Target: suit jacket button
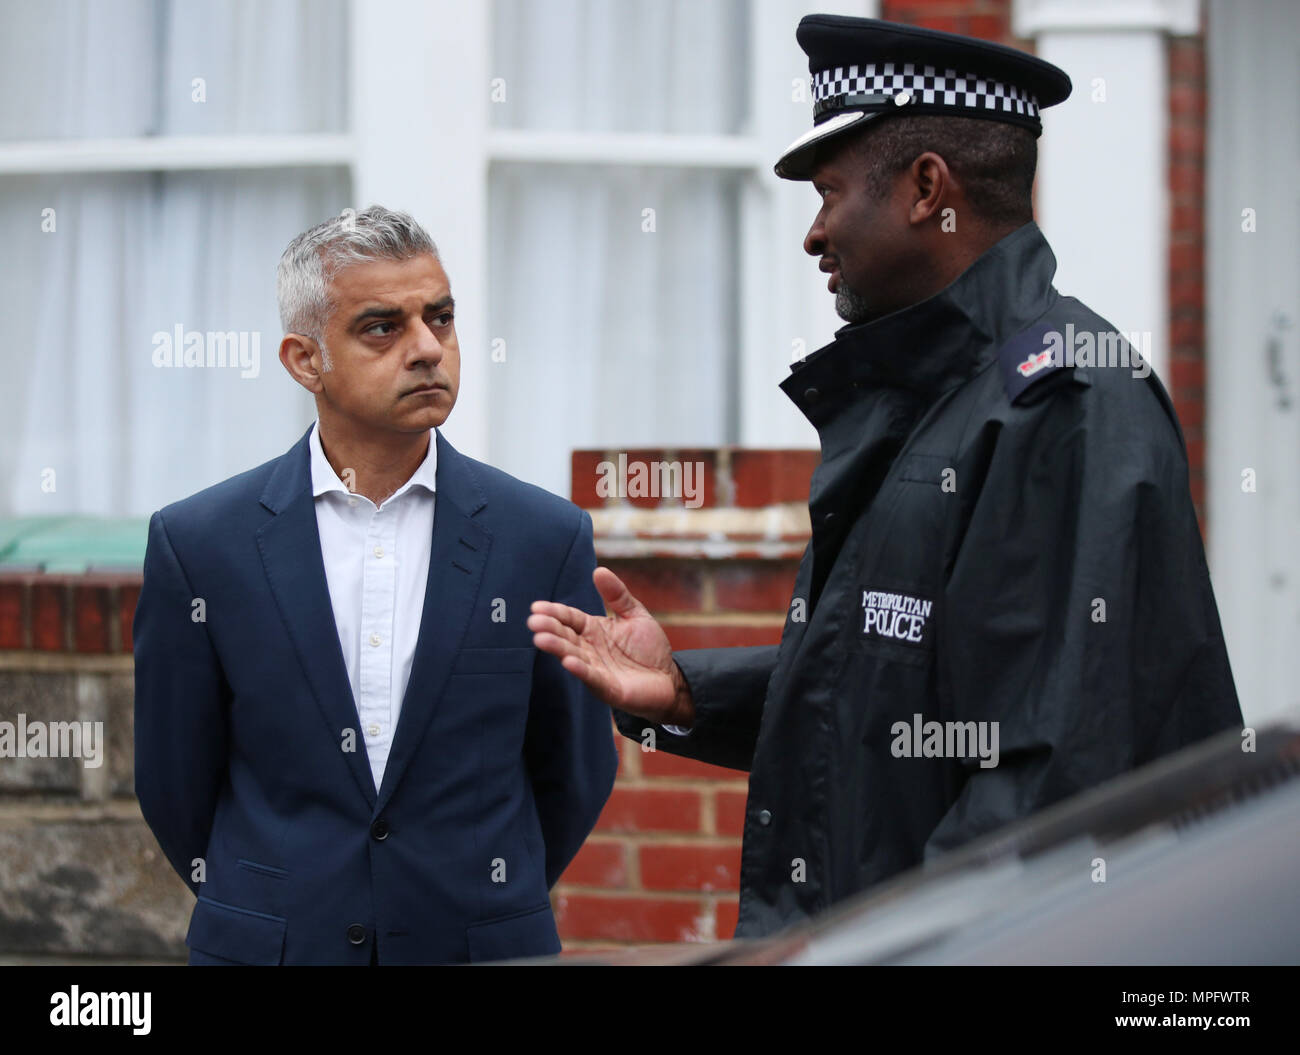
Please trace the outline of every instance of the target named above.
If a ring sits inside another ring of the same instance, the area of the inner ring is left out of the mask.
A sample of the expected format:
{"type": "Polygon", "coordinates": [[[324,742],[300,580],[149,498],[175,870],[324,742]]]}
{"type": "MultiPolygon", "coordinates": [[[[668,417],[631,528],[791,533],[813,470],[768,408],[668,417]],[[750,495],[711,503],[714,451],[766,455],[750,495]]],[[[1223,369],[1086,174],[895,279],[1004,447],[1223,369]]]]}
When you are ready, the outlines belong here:
{"type": "Polygon", "coordinates": [[[820,393],[818,389],[814,387],[811,387],[805,390],[804,395],[805,400],[810,403],[816,402],[820,398],[820,393]]]}
{"type": "Polygon", "coordinates": [[[772,815],[769,810],[764,809],[758,813],[757,818],[760,825],[767,826],[771,823],[772,815]]]}
{"type": "Polygon", "coordinates": [[[374,821],[371,827],[371,835],[377,841],[383,841],[388,837],[389,831],[389,827],[386,821],[382,818],[374,821]]]}
{"type": "Polygon", "coordinates": [[[352,924],[347,929],[347,937],[349,942],[354,945],[361,945],[365,943],[366,939],[366,928],[360,924],[352,924]]]}

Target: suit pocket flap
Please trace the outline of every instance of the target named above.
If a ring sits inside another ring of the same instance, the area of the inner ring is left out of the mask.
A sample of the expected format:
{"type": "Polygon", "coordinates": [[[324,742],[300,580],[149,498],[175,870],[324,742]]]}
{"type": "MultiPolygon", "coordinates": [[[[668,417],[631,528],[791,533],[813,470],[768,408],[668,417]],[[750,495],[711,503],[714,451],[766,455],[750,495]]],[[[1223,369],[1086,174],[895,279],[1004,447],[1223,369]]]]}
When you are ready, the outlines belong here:
{"type": "Polygon", "coordinates": [[[536,909],[502,919],[471,925],[466,931],[470,961],[474,962],[507,960],[514,958],[557,954],[562,950],[550,905],[547,903],[536,909]]]}
{"type": "Polygon", "coordinates": [[[522,648],[499,648],[463,649],[458,652],[453,662],[452,674],[483,674],[530,671],[536,651],[532,646],[522,648]]]}
{"type": "Polygon", "coordinates": [[[282,918],[230,906],[199,896],[186,937],[186,944],[192,949],[231,960],[253,965],[278,965],[282,959],[286,921],[282,918]]]}

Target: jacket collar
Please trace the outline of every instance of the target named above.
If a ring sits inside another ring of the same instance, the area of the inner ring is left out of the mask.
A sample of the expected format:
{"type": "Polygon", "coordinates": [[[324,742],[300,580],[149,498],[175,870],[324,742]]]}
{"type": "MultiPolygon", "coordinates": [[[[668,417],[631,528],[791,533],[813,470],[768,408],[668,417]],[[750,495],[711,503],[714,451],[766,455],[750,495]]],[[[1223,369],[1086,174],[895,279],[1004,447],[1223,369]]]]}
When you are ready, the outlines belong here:
{"type": "MultiPolygon", "coordinates": [[[[439,431],[435,429],[436,447],[420,468],[430,465],[436,467],[436,483],[429,481],[430,490],[436,489],[440,502],[450,502],[468,516],[475,515],[487,502],[469,461],[452,447],[439,431]]],[[[305,492],[310,496],[313,492],[311,437],[315,427],[314,423],[293,447],[277,462],[259,500],[272,513],[278,514],[288,507],[293,500],[305,492]]]]}
{"type": "MultiPolygon", "coordinates": [[[[381,787],[376,788],[365,750],[338,752],[374,812],[382,810],[408,766],[439,702],[476,602],[491,542],[491,533],[473,517],[487,502],[472,461],[454,450],[437,431],[437,502],[420,627],[410,674],[381,787]]],[[[310,465],[309,430],[277,463],[259,500],[273,514],[256,532],[267,580],[330,735],[337,738],[361,726],[337,632],[318,533],[310,465]]]]}
{"type": "Polygon", "coordinates": [[[855,389],[897,386],[931,398],[964,382],[994,359],[999,345],[1040,317],[1057,297],[1051,283],[1057,261],[1036,223],[1031,221],[997,242],[946,288],[921,302],[872,321],[840,328],[833,342],[792,365],[792,373],[780,386],[814,426],[821,426],[855,398],[855,389]]]}

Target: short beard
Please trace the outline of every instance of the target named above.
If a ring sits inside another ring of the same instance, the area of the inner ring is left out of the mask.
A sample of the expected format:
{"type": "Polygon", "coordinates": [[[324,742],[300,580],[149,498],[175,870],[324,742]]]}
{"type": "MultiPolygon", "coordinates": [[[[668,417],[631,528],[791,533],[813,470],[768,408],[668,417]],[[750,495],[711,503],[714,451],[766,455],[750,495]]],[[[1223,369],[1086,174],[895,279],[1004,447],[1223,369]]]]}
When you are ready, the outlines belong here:
{"type": "Polygon", "coordinates": [[[856,324],[868,321],[874,316],[871,306],[864,298],[851,289],[841,280],[835,295],[835,309],[838,315],[849,324],[856,324]]]}

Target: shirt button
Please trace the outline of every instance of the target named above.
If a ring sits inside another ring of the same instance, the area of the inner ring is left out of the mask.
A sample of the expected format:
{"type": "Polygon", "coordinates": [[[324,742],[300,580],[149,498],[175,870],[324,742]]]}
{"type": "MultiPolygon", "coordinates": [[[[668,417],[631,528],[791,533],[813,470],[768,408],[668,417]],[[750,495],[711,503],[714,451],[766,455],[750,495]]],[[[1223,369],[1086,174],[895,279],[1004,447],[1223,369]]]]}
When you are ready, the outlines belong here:
{"type": "Polygon", "coordinates": [[[380,725],[372,723],[366,729],[367,736],[375,737],[379,735],[380,731],[380,725]]]}
{"type": "Polygon", "coordinates": [[[381,639],[379,635],[371,633],[369,640],[371,645],[376,647],[381,644],[381,639]]]}
{"type": "Polygon", "coordinates": [[[382,558],[384,554],[383,548],[380,546],[375,546],[374,549],[374,556],[377,558],[382,558]]]}
{"type": "Polygon", "coordinates": [[[348,927],[346,932],[348,941],[354,945],[362,945],[366,940],[366,930],[364,926],[354,923],[348,927]]]}
{"type": "Polygon", "coordinates": [[[357,499],[351,496],[348,500],[349,507],[356,507],[358,503],[357,499]]]}
{"type": "Polygon", "coordinates": [[[818,389],[814,387],[811,387],[805,390],[804,395],[805,400],[809,402],[815,402],[820,398],[820,393],[818,389]]]}
{"type": "Polygon", "coordinates": [[[771,824],[772,815],[769,810],[764,809],[759,812],[757,818],[760,825],[765,827],[771,824]]]}

